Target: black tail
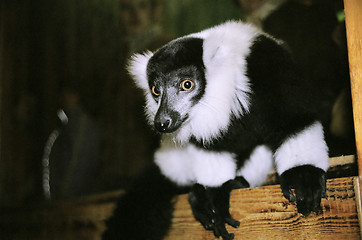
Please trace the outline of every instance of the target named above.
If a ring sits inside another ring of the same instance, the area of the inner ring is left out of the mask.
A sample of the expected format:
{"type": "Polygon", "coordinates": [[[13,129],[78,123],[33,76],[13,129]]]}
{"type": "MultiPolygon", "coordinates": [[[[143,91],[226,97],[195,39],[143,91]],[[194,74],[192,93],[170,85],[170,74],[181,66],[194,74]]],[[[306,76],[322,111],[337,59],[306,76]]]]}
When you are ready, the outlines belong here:
{"type": "Polygon", "coordinates": [[[157,166],[153,165],[146,172],[142,174],[119,200],[116,208],[112,216],[107,220],[106,224],[107,228],[102,237],[103,240],[161,240],[166,235],[171,223],[173,208],[172,198],[180,192],[180,188],[163,176],[157,166]]]}

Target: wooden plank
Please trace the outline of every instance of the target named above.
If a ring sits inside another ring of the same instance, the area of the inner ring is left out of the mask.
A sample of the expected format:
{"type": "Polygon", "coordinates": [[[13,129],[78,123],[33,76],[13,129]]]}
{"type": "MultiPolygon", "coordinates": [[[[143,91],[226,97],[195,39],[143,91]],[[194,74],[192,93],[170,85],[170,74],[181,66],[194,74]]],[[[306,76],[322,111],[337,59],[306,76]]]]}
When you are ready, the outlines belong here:
{"type": "Polygon", "coordinates": [[[351,89],[353,110],[355,133],[358,162],[359,181],[356,186],[357,203],[359,214],[358,214],[360,226],[362,226],[362,213],[361,209],[362,203],[361,187],[362,179],[362,104],[362,35],[362,0],[344,0],[346,23],[346,28],[349,62],[351,85],[351,89]]]}
{"type": "MultiPolygon", "coordinates": [[[[239,229],[228,228],[237,235],[235,239],[332,239],[359,239],[360,234],[354,188],[359,189],[357,177],[348,177],[328,180],[327,198],[322,200],[322,211],[318,214],[312,213],[309,217],[304,217],[296,212],[296,205],[283,198],[279,185],[268,186],[251,189],[234,190],[231,199],[231,211],[234,217],[240,221],[242,225],[239,229]]],[[[0,239],[59,240],[65,239],[70,240],[78,240],[82,239],[93,240],[100,240],[101,233],[105,228],[104,221],[112,214],[116,200],[123,193],[120,191],[57,202],[47,206],[40,206],[27,209],[0,210],[0,239]]],[[[203,239],[214,239],[213,234],[204,230],[200,224],[193,217],[186,195],[181,195],[175,199],[175,209],[172,228],[166,240],[203,239]]],[[[347,162],[351,161],[350,157],[347,162]]]]}
{"type": "MultiPolygon", "coordinates": [[[[246,189],[236,190],[232,193],[231,202],[231,212],[234,218],[238,219],[242,223],[238,229],[228,228],[230,232],[235,233],[235,239],[323,239],[360,239],[360,229],[357,214],[354,190],[354,178],[341,178],[337,179],[328,180],[327,187],[327,198],[322,200],[322,211],[317,214],[313,213],[307,217],[298,214],[294,203],[290,203],[284,198],[278,185],[261,187],[252,189],[246,189]]],[[[204,230],[200,224],[194,220],[191,210],[187,201],[187,196],[184,195],[177,198],[172,228],[166,240],[201,239],[214,239],[213,234],[204,230]]]]}
{"type": "Polygon", "coordinates": [[[361,182],[359,177],[356,177],[354,180],[354,187],[356,198],[356,205],[359,222],[360,230],[361,237],[362,235],[362,227],[361,229],[362,219],[361,221],[362,212],[361,189],[361,182]]]}
{"type": "Polygon", "coordinates": [[[344,3],[345,7],[347,39],[349,62],[350,73],[351,83],[351,87],[353,110],[355,130],[357,153],[359,161],[359,173],[360,179],[362,176],[362,24],[362,0],[345,0],[344,3]]]}

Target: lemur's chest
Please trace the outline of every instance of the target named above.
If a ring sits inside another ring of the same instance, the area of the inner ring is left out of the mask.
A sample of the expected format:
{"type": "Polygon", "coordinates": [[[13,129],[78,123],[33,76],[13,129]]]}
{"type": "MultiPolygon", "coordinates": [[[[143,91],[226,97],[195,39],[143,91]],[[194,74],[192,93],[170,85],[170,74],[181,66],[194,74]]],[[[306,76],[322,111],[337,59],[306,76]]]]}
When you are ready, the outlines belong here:
{"type": "Polygon", "coordinates": [[[160,148],[155,152],[155,162],[160,168],[162,173],[168,178],[179,185],[186,186],[198,183],[205,186],[216,187],[231,179],[234,179],[236,174],[237,166],[234,154],[227,152],[218,152],[205,150],[197,147],[191,144],[187,144],[182,146],[175,145],[175,143],[163,142],[160,148]]]}

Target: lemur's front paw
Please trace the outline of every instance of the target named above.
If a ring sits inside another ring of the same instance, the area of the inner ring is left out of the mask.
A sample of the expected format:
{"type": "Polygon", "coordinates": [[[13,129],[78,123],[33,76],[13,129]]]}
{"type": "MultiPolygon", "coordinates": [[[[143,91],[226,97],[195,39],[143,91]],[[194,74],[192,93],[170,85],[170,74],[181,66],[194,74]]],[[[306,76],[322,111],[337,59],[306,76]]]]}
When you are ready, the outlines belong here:
{"type": "Polygon", "coordinates": [[[221,236],[224,240],[231,240],[234,238],[234,234],[230,234],[226,229],[225,225],[228,224],[234,227],[239,227],[240,223],[231,217],[229,210],[229,197],[231,189],[223,187],[217,188],[206,188],[199,184],[195,184],[193,188],[189,194],[189,201],[193,212],[196,219],[199,220],[206,230],[212,230],[217,238],[221,236]]]}
{"type": "Polygon", "coordinates": [[[302,165],[288,170],[281,174],[280,179],[281,188],[284,196],[291,202],[297,201],[297,206],[298,212],[306,216],[310,214],[311,211],[318,211],[320,207],[321,198],[326,196],[326,182],[325,171],[319,168],[309,165],[302,165]],[[291,189],[295,189],[295,197],[291,190],[291,189]]]}
{"type": "Polygon", "coordinates": [[[203,186],[199,184],[195,184],[189,194],[189,201],[193,212],[196,219],[200,221],[203,226],[208,230],[212,230],[215,220],[214,218],[216,213],[215,205],[214,207],[212,201],[207,195],[206,190],[203,186]]]}

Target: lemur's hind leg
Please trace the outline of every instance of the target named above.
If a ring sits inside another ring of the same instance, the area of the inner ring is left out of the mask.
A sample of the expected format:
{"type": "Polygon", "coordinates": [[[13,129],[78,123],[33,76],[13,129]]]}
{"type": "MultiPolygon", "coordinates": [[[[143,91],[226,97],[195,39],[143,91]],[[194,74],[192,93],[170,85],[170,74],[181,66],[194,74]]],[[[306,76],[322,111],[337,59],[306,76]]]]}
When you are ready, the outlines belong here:
{"type": "Polygon", "coordinates": [[[188,192],[181,189],[161,174],[159,168],[154,164],[135,180],[135,181],[123,196],[119,200],[112,216],[106,222],[107,228],[102,237],[103,240],[130,240],[161,240],[166,234],[171,224],[173,208],[172,198],[179,193],[188,192]]]}
{"type": "Polygon", "coordinates": [[[221,236],[224,240],[230,240],[234,238],[234,234],[227,232],[225,225],[228,224],[236,228],[240,226],[240,222],[234,219],[231,215],[229,211],[230,203],[230,196],[232,189],[250,187],[243,177],[238,177],[233,180],[231,180],[225,183],[220,187],[205,187],[199,184],[195,184],[189,194],[189,201],[192,208],[193,213],[196,219],[199,220],[206,230],[212,230],[217,238],[221,236]]]}

